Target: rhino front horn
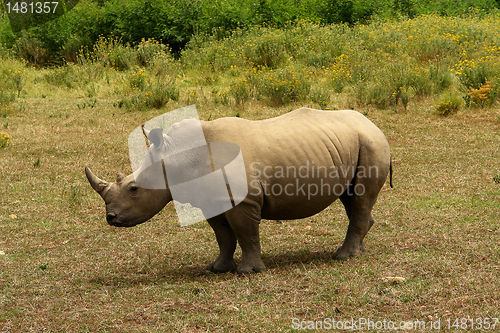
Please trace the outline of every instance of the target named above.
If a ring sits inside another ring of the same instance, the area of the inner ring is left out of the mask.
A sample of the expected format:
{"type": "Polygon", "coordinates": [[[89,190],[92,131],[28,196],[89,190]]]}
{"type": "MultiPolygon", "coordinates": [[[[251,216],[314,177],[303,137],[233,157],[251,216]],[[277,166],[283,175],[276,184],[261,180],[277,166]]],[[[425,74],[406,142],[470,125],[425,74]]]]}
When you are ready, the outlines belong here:
{"type": "Polygon", "coordinates": [[[86,176],[92,187],[92,188],[102,196],[103,196],[103,190],[109,185],[107,181],[102,180],[93,174],[91,170],[87,167],[85,167],[85,170],[86,176]]]}

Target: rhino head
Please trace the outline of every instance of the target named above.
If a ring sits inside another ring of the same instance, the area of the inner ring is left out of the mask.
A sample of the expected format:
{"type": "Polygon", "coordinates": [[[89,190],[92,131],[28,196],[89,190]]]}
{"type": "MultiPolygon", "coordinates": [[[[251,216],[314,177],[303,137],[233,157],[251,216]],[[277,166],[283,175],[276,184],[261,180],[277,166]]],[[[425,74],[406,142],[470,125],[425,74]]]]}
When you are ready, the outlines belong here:
{"type": "Polygon", "coordinates": [[[213,142],[207,143],[199,120],[187,119],[174,123],[165,135],[162,128],[155,128],[150,131],[144,130],[144,134],[148,139],[146,152],[140,166],[129,176],[118,174],[116,183],[109,183],[97,177],[86,166],[85,173],[92,187],[104,199],[106,206],[106,219],[110,225],[129,227],[145,222],[156,214],[169,202],[175,199],[176,203],[188,204],[192,207],[196,207],[196,211],[183,207],[179,220],[182,224],[189,219],[189,223],[200,221],[201,216],[196,213],[201,211],[204,217],[208,218],[221,214],[242,201],[248,193],[245,167],[239,145],[228,142],[213,142]],[[199,220],[193,220],[195,215],[199,220]],[[232,191],[228,193],[228,186],[232,191]]]}
{"type": "Polygon", "coordinates": [[[160,211],[172,198],[169,189],[152,189],[142,188],[137,185],[134,174],[126,176],[122,173],[118,173],[116,183],[110,183],[101,179],[92,173],[92,172],[87,166],[85,169],[86,176],[92,187],[105,201],[106,209],[106,220],[110,225],[118,227],[131,227],[147,221],[160,211]]]}

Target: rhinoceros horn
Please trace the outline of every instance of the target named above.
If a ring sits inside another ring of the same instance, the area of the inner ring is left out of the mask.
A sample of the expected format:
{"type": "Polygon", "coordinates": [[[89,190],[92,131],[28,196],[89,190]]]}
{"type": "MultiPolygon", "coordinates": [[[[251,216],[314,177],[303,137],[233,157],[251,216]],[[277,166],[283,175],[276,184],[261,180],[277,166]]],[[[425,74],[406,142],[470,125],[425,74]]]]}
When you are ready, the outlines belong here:
{"type": "Polygon", "coordinates": [[[91,170],[87,167],[85,167],[85,171],[87,178],[91,185],[93,189],[97,192],[102,196],[104,195],[104,189],[108,187],[109,183],[99,178],[93,174],[91,170]]]}

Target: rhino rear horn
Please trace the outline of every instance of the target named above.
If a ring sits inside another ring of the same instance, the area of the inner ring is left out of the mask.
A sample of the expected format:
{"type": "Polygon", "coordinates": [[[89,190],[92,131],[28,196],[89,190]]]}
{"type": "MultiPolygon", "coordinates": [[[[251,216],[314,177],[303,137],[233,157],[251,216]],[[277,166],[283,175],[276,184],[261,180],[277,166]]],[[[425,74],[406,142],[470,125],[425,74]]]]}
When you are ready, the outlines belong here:
{"type": "Polygon", "coordinates": [[[99,178],[93,174],[91,170],[87,167],[85,167],[85,170],[86,176],[91,185],[94,190],[102,196],[103,195],[103,191],[109,184],[109,183],[99,178]]]}
{"type": "Polygon", "coordinates": [[[122,173],[118,173],[117,176],[117,184],[119,184],[120,185],[125,177],[127,177],[122,173]]]}

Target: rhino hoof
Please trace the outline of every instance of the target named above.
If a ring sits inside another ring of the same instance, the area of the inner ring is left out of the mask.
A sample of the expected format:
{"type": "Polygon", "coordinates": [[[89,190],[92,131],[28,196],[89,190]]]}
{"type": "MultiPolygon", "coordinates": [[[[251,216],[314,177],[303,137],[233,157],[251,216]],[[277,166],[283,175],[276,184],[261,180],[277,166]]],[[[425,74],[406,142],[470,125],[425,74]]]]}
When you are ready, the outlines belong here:
{"type": "Polygon", "coordinates": [[[341,246],[336,252],[333,256],[335,260],[346,260],[350,258],[360,256],[364,250],[364,247],[354,248],[348,249],[343,246],[341,246]]]}
{"type": "Polygon", "coordinates": [[[232,272],[236,271],[237,267],[235,262],[232,260],[228,262],[227,261],[222,263],[216,260],[207,266],[206,269],[214,273],[221,273],[232,272]]]}
{"type": "Polygon", "coordinates": [[[264,265],[255,267],[243,267],[240,265],[241,266],[237,269],[237,273],[240,275],[246,275],[263,272],[264,270],[265,272],[266,268],[264,265]]]}

